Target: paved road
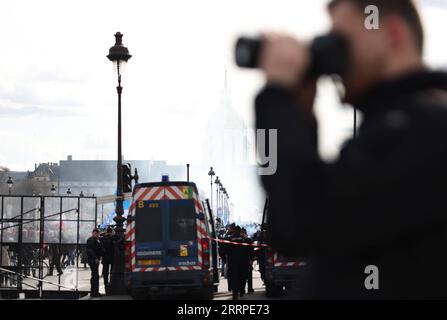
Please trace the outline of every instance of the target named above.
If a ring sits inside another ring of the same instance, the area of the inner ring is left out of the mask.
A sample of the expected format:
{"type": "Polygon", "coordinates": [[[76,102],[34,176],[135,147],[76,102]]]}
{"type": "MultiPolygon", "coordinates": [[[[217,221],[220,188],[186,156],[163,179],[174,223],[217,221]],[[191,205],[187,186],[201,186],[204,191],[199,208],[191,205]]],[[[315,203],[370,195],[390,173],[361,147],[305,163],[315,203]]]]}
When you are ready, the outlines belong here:
{"type": "MultiPolygon", "coordinates": [[[[80,291],[89,291],[90,287],[90,268],[82,268],[68,267],[63,270],[63,274],[59,278],[56,274],[52,276],[46,276],[44,280],[57,284],[59,283],[64,286],[60,289],[64,291],[77,288],[80,291]]],[[[267,299],[265,296],[265,288],[258,272],[253,270],[253,287],[255,292],[251,294],[247,294],[239,300],[262,300],[267,299]]],[[[218,291],[215,295],[214,300],[232,300],[232,294],[228,290],[228,284],[227,279],[221,277],[218,291]]],[[[102,276],[100,278],[100,293],[104,295],[103,297],[97,298],[84,297],[81,299],[104,300],[130,300],[131,296],[105,296],[105,291],[102,276]]],[[[43,290],[57,290],[57,286],[47,283],[43,283],[43,290]]],[[[164,296],[158,298],[160,299],[185,299],[185,297],[177,295],[175,296],[164,296]]],[[[24,282],[36,288],[38,282],[31,279],[24,279],[24,282]]]]}
{"type": "MultiPolygon", "coordinates": [[[[261,280],[259,272],[253,271],[253,288],[255,292],[251,294],[246,294],[239,300],[260,300],[267,299],[265,296],[265,291],[262,280],[261,280]]],[[[227,279],[221,278],[220,281],[218,293],[215,294],[214,300],[232,300],[232,294],[228,290],[227,279]]]]}
{"type": "MultiPolygon", "coordinates": [[[[253,273],[253,288],[255,291],[255,293],[247,294],[239,300],[262,300],[267,299],[265,296],[265,290],[259,272],[255,271],[253,273]]],[[[218,291],[215,295],[214,300],[232,300],[232,294],[228,290],[227,279],[221,277],[219,286],[218,291]]],[[[129,300],[133,299],[129,296],[124,295],[122,296],[105,296],[98,298],[91,298],[87,296],[81,299],[86,300],[129,300]]],[[[160,299],[185,299],[185,296],[176,295],[174,296],[164,296],[158,298],[160,299]]],[[[102,278],[100,278],[100,285],[101,283],[100,293],[104,293],[104,288],[102,284],[102,278]]],[[[82,281],[85,283],[85,280],[82,281]]]]}

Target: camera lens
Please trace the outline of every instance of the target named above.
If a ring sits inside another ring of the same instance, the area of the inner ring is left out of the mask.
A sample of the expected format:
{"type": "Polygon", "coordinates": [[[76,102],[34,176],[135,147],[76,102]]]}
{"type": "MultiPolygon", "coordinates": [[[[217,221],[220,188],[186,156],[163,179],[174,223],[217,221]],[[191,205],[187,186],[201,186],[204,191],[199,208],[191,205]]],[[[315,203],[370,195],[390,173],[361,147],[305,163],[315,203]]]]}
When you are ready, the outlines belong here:
{"type": "Polygon", "coordinates": [[[242,37],[237,40],[235,54],[236,63],[239,67],[248,68],[257,68],[258,64],[259,56],[261,49],[262,44],[262,40],[253,38],[242,37]]]}
{"type": "Polygon", "coordinates": [[[344,76],[348,63],[348,47],[345,38],[335,33],[331,33],[315,38],[310,47],[312,58],[311,74],[315,76],[326,75],[338,75],[342,77],[344,76]]]}
{"type": "MultiPolygon", "coordinates": [[[[315,38],[310,47],[312,58],[312,63],[309,74],[311,76],[332,75],[336,74],[342,77],[345,74],[348,63],[348,48],[345,38],[335,33],[330,33],[325,35],[315,38]]],[[[237,41],[235,51],[235,58],[237,66],[244,68],[257,68],[259,60],[260,53],[262,49],[262,39],[256,38],[241,37],[237,41]]]]}

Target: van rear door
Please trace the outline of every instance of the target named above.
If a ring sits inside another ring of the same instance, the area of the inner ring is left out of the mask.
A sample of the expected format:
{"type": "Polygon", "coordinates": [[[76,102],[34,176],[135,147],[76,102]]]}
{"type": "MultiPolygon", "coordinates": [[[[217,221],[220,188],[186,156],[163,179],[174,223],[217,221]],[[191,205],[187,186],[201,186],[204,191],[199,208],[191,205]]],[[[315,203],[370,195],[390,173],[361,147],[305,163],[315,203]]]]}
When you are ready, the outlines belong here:
{"type": "Polygon", "coordinates": [[[135,244],[136,266],[138,268],[158,268],[166,266],[166,258],[164,257],[163,232],[163,219],[164,213],[162,200],[147,200],[145,201],[139,201],[136,205],[135,223],[136,227],[135,236],[135,244]]]}
{"type": "Polygon", "coordinates": [[[193,267],[198,266],[198,254],[197,229],[196,220],[197,216],[193,199],[184,199],[180,200],[173,200],[167,201],[168,217],[168,230],[167,234],[168,238],[167,245],[167,253],[166,262],[168,267],[179,269],[190,269],[193,267]]]}

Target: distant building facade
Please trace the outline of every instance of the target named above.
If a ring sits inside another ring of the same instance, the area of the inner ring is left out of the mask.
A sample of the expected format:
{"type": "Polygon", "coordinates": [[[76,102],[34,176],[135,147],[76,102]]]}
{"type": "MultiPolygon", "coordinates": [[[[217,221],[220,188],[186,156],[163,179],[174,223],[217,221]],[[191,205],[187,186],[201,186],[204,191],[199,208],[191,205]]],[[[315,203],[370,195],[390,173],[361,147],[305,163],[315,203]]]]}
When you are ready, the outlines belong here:
{"type": "MultiPolygon", "coordinates": [[[[117,189],[117,162],[113,160],[73,160],[73,156],[68,156],[66,160],[60,160],[60,178],[58,184],[58,195],[65,195],[70,187],[71,195],[78,195],[82,192],[85,196],[99,196],[115,194],[117,189]]],[[[182,165],[169,165],[164,161],[136,160],[124,160],[123,163],[130,163],[134,175],[134,169],[138,168],[139,182],[160,181],[163,174],[169,175],[171,180],[186,180],[186,168],[182,165]]]]}

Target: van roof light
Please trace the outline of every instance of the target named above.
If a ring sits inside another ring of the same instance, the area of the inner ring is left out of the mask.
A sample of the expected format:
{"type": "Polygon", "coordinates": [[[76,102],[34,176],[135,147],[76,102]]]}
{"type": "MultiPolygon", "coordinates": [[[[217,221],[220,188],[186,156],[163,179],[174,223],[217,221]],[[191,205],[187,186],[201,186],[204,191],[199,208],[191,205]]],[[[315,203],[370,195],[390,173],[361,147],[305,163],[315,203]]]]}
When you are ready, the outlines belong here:
{"type": "Polygon", "coordinates": [[[167,175],[162,175],[162,182],[169,182],[169,176],[167,175]]]}

